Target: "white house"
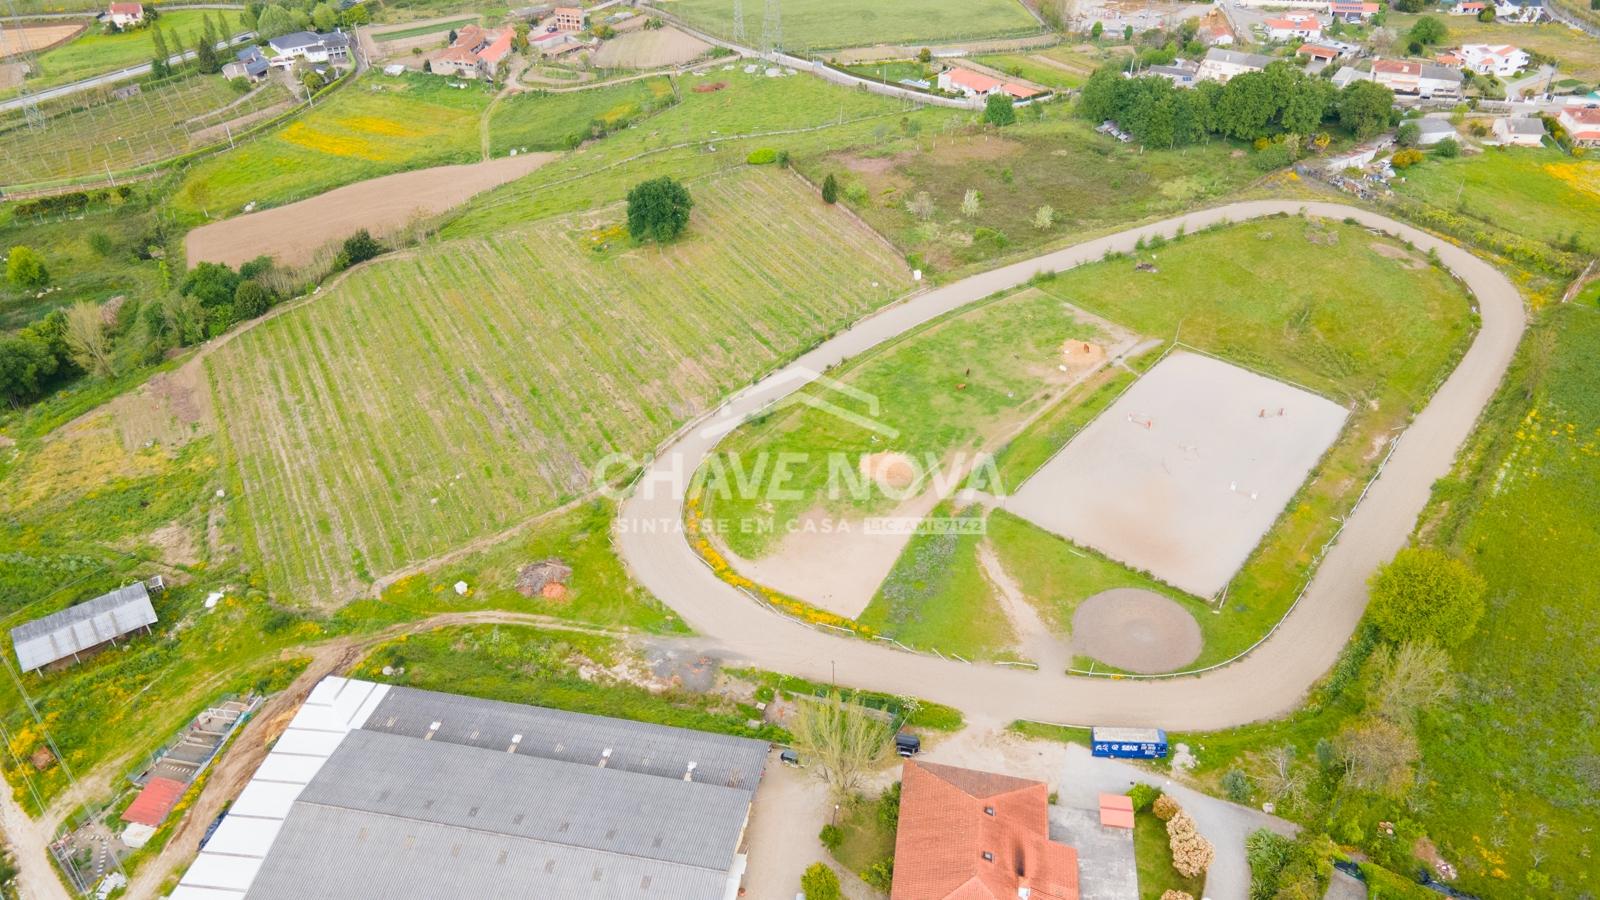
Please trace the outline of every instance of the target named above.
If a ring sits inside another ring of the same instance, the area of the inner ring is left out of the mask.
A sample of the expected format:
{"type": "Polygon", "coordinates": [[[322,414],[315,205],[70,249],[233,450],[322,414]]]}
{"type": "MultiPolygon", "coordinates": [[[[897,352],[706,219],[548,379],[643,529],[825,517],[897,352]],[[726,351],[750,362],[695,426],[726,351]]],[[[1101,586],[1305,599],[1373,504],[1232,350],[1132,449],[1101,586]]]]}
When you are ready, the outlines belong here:
{"type": "Polygon", "coordinates": [[[307,31],[299,31],[270,39],[269,46],[275,55],[271,62],[275,66],[285,67],[292,65],[295,59],[303,59],[312,63],[341,62],[348,59],[349,37],[340,32],[319,34],[307,31]]]}
{"type": "Polygon", "coordinates": [[[1600,109],[1590,108],[1577,108],[1569,107],[1561,110],[1557,120],[1566,129],[1572,141],[1583,146],[1600,146],[1600,109]]]}
{"type": "Polygon", "coordinates": [[[1315,14],[1302,10],[1292,10],[1279,17],[1267,18],[1264,23],[1269,39],[1275,41],[1286,41],[1294,39],[1313,40],[1320,38],[1322,31],[1322,26],[1315,14]]]}
{"type": "Polygon", "coordinates": [[[1541,146],[1545,131],[1543,122],[1537,118],[1525,117],[1502,117],[1495,120],[1492,127],[1494,136],[1491,142],[1503,146],[1514,146],[1537,147],[1541,146]]]}
{"type": "Polygon", "coordinates": [[[1455,127],[1446,119],[1430,117],[1414,120],[1419,129],[1418,145],[1423,146],[1433,146],[1446,139],[1453,139],[1458,136],[1455,127]]]}
{"type": "Polygon", "coordinates": [[[1234,42],[1234,36],[1226,26],[1219,24],[1200,29],[1196,36],[1208,47],[1214,46],[1221,47],[1231,46],[1234,42]]]}
{"type": "Polygon", "coordinates": [[[979,72],[969,69],[953,66],[940,73],[937,78],[937,86],[942,91],[961,94],[969,98],[986,97],[999,91],[1002,87],[1002,82],[979,72]]]}
{"type": "Polygon", "coordinates": [[[1464,67],[1480,74],[1492,75],[1503,78],[1511,76],[1527,67],[1530,62],[1529,54],[1514,46],[1502,45],[1470,44],[1462,46],[1459,52],[1464,67]]]}
{"type": "Polygon", "coordinates": [[[1209,80],[1223,83],[1240,74],[1261,71],[1274,60],[1264,55],[1214,48],[1207,52],[1200,65],[1197,74],[1197,80],[1209,80]]]}
{"type": "Polygon", "coordinates": [[[142,24],[144,20],[144,12],[141,2],[113,2],[108,6],[107,19],[118,28],[125,28],[142,24]]]}

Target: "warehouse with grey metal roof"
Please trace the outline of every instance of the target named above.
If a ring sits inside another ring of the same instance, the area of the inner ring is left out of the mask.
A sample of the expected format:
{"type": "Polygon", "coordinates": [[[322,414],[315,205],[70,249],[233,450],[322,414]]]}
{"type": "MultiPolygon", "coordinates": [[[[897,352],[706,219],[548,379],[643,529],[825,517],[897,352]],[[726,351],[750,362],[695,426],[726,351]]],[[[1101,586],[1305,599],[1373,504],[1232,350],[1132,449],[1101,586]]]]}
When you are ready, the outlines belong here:
{"type": "MultiPolygon", "coordinates": [[[[137,582],[95,598],[12,628],[10,633],[19,664],[23,672],[36,670],[69,657],[75,660],[84,653],[141,628],[147,628],[158,621],[147,586],[137,582]]],[[[151,585],[159,585],[160,581],[152,580],[151,585]]]]}
{"type": "Polygon", "coordinates": [[[702,899],[736,898],[745,863],[739,849],[769,748],[764,742],[635,722],[329,677],[319,684],[171,896],[176,900],[203,898],[369,898],[479,896],[702,899]]]}

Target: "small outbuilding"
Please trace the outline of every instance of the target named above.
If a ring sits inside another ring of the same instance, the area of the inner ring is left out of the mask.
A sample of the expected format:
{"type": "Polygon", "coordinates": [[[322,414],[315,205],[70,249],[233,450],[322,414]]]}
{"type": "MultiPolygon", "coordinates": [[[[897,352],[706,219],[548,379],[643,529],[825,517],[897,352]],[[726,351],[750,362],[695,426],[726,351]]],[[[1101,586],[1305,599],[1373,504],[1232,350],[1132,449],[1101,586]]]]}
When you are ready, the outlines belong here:
{"type": "Polygon", "coordinates": [[[147,630],[158,621],[145,583],[135,583],[36,620],[12,628],[10,632],[20,667],[24,672],[34,671],[69,657],[76,661],[80,655],[141,628],[147,630]]]}

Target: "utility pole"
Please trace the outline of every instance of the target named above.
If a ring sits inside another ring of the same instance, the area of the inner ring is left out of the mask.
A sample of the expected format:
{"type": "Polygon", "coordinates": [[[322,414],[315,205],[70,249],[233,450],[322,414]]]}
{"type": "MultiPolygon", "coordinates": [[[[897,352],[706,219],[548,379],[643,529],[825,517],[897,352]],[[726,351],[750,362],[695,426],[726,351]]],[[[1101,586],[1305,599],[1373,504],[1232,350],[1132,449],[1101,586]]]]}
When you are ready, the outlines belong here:
{"type": "Polygon", "coordinates": [[[783,45],[781,29],[781,19],[780,0],[764,0],[764,15],[762,41],[762,49],[764,53],[770,54],[780,50],[783,45]]]}

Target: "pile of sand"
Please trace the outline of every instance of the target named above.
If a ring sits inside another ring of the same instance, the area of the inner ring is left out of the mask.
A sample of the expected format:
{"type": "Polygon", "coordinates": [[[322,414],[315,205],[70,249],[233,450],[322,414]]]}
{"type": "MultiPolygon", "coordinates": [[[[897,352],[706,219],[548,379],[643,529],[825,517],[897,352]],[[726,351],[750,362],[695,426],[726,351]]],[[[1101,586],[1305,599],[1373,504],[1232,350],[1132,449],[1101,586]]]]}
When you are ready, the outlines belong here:
{"type": "Polygon", "coordinates": [[[907,454],[891,451],[863,455],[859,461],[859,470],[862,475],[871,479],[882,487],[897,491],[907,488],[917,480],[917,472],[915,462],[907,454]]]}
{"type": "Polygon", "coordinates": [[[1079,340],[1069,340],[1064,343],[1061,351],[1064,365],[1071,371],[1079,371],[1096,368],[1106,361],[1106,351],[1103,346],[1079,340]]]}

